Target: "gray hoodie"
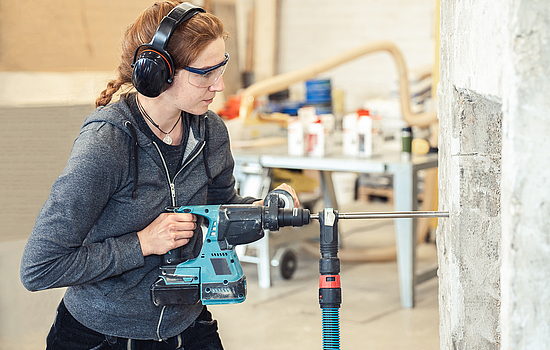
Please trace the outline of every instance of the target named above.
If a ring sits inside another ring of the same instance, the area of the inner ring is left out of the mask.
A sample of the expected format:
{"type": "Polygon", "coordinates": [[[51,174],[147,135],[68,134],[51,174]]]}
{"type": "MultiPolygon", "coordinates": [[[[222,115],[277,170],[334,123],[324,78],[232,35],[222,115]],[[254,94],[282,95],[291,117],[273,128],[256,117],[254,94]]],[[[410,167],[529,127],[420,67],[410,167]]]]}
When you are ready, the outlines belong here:
{"type": "MultiPolygon", "coordinates": [[[[224,123],[216,114],[210,111],[200,116],[185,114],[189,119],[190,133],[181,168],[174,178],[170,179],[157,144],[139,130],[135,119],[138,115],[134,95],[124,96],[117,102],[96,110],[86,118],[74,145],[66,167],[53,184],[49,197],[39,212],[35,225],[24,251],[21,266],[21,281],[28,290],[34,291],[68,286],[64,299],[67,308],[76,319],[87,327],[103,334],[135,339],[166,339],[180,333],[194,321],[201,311],[203,305],[183,306],[156,306],[151,302],[150,287],[157,280],[161,257],[156,255],[143,257],[137,234],[169,206],[238,203],[252,203],[254,198],[242,198],[236,194],[233,173],[234,161],[230,151],[228,132],[224,123]]],[[[184,251],[187,256],[196,256],[202,243],[199,229],[184,251]]]]}

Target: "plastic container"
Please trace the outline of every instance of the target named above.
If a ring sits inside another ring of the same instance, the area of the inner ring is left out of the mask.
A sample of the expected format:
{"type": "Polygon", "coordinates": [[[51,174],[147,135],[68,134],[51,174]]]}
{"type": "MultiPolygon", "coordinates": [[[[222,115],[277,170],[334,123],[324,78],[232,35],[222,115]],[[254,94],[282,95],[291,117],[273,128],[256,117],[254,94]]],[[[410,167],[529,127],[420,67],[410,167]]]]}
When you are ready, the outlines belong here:
{"type": "Polygon", "coordinates": [[[381,155],[384,142],[383,125],[382,116],[378,115],[373,115],[375,116],[371,116],[372,120],[372,155],[381,155]]]}
{"type": "Polygon", "coordinates": [[[304,130],[303,125],[297,117],[293,117],[287,125],[288,137],[287,135],[288,143],[288,154],[295,156],[303,156],[305,152],[304,151],[305,147],[304,146],[304,130]]]}
{"type": "Polygon", "coordinates": [[[300,121],[304,126],[306,126],[310,124],[315,122],[318,118],[317,115],[316,108],[312,106],[306,106],[299,108],[297,113],[300,121]]]}
{"type": "Polygon", "coordinates": [[[402,128],[401,134],[402,146],[402,152],[407,153],[411,153],[412,149],[412,142],[413,138],[412,133],[412,128],[410,127],[404,127],[406,128],[402,128]]]}
{"type": "Polygon", "coordinates": [[[358,138],[359,152],[359,157],[365,158],[372,157],[373,153],[372,126],[372,118],[368,115],[361,115],[358,119],[357,124],[358,138]]]}
{"type": "Polygon", "coordinates": [[[315,122],[308,125],[307,148],[307,156],[322,157],[325,155],[325,129],[320,119],[315,122]]]}
{"type": "Polygon", "coordinates": [[[335,141],[334,138],[334,134],[336,127],[336,117],[332,114],[324,114],[319,117],[324,127],[325,133],[325,155],[333,153],[335,141]]]}
{"type": "Polygon", "coordinates": [[[342,144],[342,154],[355,157],[358,156],[359,151],[358,138],[357,125],[358,117],[357,113],[351,113],[344,116],[342,122],[343,133],[342,144]]]}

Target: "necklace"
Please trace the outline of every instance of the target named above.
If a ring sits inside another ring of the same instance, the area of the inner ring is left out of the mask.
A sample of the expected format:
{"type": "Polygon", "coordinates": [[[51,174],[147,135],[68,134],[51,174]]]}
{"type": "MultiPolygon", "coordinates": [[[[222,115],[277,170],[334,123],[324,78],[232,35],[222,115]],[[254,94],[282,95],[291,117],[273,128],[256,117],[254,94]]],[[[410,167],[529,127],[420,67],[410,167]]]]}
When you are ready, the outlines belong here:
{"type": "Polygon", "coordinates": [[[160,128],[147,113],[144,109],[136,95],[136,100],[138,107],[138,108],[143,116],[157,128],[161,133],[165,134],[165,136],[162,140],[165,144],[171,145],[173,141],[171,137],[170,138],[170,134],[175,128],[178,124],[181,119],[181,114],[180,116],[170,131],[166,132],[165,132],[161,129],[160,128]]]}

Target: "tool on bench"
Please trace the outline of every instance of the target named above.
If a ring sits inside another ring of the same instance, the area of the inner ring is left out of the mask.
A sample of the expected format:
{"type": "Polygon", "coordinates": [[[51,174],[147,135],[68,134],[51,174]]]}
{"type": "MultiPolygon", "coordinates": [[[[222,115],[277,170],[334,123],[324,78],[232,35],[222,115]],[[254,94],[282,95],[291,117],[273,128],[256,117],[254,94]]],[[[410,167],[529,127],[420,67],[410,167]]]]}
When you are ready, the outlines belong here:
{"type": "Polygon", "coordinates": [[[323,350],[340,349],[339,309],[342,301],[340,278],[340,261],[338,257],[338,219],[375,219],[449,217],[449,212],[435,211],[382,212],[341,213],[331,208],[326,208],[317,214],[311,214],[308,209],[292,208],[293,198],[288,192],[281,190],[274,190],[267,195],[263,206],[253,205],[217,205],[187,206],[171,208],[173,212],[195,214],[208,220],[208,228],[199,257],[181,262],[181,248],[171,251],[164,256],[164,265],[160,267],[159,278],[151,287],[152,299],[155,305],[186,304],[194,304],[200,301],[205,305],[241,303],[246,299],[246,279],[234,248],[235,245],[251,243],[264,237],[264,230],[276,231],[285,226],[297,227],[309,224],[311,220],[320,220],[319,301],[323,319],[323,350]]]}

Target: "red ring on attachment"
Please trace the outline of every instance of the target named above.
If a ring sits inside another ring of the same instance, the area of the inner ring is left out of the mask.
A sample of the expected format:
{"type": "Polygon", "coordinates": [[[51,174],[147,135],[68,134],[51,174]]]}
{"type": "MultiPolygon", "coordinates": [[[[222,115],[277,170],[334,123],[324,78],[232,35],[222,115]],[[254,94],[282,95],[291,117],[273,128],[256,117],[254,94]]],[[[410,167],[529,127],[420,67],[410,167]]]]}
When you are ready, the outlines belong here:
{"type": "Polygon", "coordinates": [[[319,278],[319,288],[341,288],[340,277],[339,275],[320,275],[319,278]]]}

